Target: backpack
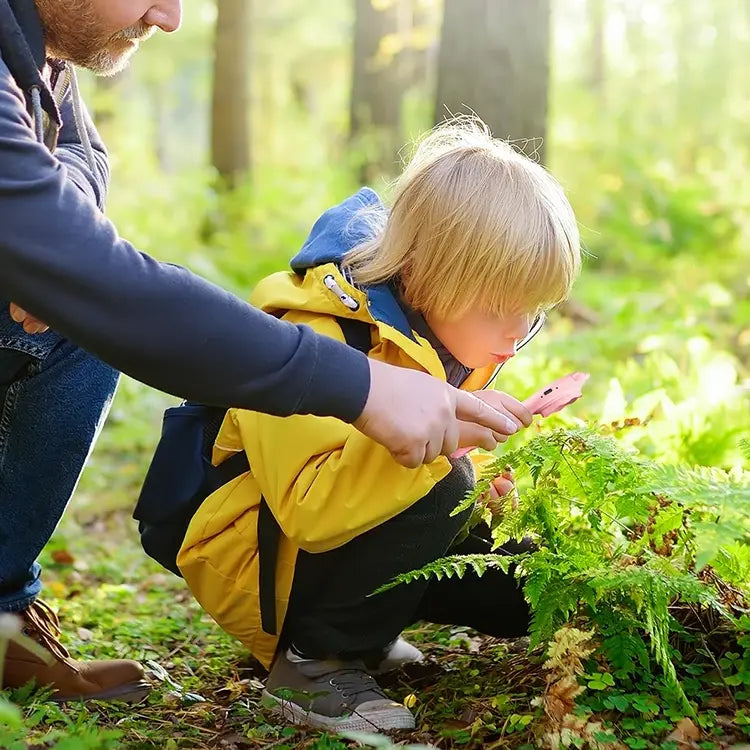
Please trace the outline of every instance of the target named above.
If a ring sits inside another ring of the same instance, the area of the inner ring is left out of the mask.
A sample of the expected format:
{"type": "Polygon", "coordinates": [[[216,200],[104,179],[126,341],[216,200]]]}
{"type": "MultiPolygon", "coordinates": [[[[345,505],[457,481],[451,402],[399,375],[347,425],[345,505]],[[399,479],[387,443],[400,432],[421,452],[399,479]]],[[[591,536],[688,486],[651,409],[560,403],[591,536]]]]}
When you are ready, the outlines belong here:
{"type": "MultiPolygon", "coordinates": [[[[215,467],[211,461],[213,446],[228,409],[184,401],[180,406],[167,409],[164,414],[161,436],[144,481],[133,515],[138,524],[141,544],[145,552],[169,571],[181,577],[176,560],[191,520],[201,505],[213,492],[250,469],[246,454],[242,451],[215,467]]],[[[261,497],[258,522],[258,548],[259,552],[261,616],[263,631],[276,635],[275,598],[275,568],[281,530],[265,500],[261,497]]],[[[371,345],[369,323],[338,317],[347,345],[367,354],[371,345]]]]}

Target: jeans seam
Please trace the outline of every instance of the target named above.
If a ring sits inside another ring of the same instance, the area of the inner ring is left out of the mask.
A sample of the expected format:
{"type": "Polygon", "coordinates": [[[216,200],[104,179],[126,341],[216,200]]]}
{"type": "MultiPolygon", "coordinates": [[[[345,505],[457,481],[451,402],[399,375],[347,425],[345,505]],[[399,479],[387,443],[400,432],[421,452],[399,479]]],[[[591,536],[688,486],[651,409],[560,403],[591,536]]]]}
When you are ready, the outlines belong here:
{"type": "Polygon", "coordinates": [[[0,416],[0,471],[4,465],[7,449],[9,442],[11,416],[17,400],[18,393],[28,376],[22,378],[12,383],[6,391],[2,412],[0,416]]]}
{"type": "Polygon", "coordinates": [[[32,343],[13,338],[4,337],[0,339],[0,349],[9,349],[26,354],[38,359],[43,359],[47,357],[58,344],[57,340],[51,348],[41,347],[32,343]]]}

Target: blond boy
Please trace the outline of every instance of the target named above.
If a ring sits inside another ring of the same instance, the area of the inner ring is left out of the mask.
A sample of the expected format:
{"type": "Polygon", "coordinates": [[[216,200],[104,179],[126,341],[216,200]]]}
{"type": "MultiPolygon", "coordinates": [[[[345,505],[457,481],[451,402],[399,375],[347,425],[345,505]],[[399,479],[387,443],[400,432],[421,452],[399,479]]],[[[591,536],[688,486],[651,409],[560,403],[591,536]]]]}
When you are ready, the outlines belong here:
{"type": "MultiPolygon", "coordinates": [[[[368,594],[399,573],[414,569],[449,553],[490,551],[486,533],[474,533],[458,549],[452,544],[467,516],[450,514],[476,480],[472,458],[440,459],[414,470],[399,465],[386,450],[338,419],[303,416],[282,419],[255,412],[231,409],[215,444],[216,464],[244,450],[251,469],[207,498],[192,521],[177,561],[197,599],[225,630],[239,639],[271,670],[265,694],[288,719],[336,729],[410,728],[414,721],[409,709],[388,699],[371,674],[419,654],[398,637],[404,627],[418,619],[469,625],[496,637],[525,634],[529,612],[514,577],[493,570],[481,578],[410,584],[373,597],[368,594]],[[269,628],[261,610],[258,524],[266,507],[280,530],[275,563],[273,622],[269,628]]],[[[258,285],[252,301],[266,311],[343,341],[342,321],[354,321],[367,329],[369,358],[424,371],[471,392],[486,388],[504,364],[539,327],[545,311],[567,297],[581,264],[576,220],[560,186],[543,168],[490,136],[480,122],[463,120],[435,130],[422,143],[397,184],[390,209],[368,188],[322,215],[288,273],[273,274],[258,285]]],[[[515,416],[518,429],[531,423],[531,414],[513,397],[497,392],[493,397],[515,416]]],[[[497,492],[507,491],[507,480],[497,479],[497,492]]]]}

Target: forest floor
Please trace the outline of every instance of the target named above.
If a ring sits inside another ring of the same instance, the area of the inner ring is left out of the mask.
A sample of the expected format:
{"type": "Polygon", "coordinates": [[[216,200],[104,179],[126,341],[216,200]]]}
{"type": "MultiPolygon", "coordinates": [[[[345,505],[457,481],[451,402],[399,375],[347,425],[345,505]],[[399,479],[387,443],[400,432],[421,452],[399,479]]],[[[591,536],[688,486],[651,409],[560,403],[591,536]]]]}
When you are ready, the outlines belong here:
{"type": "MultiPolygon", "coordinates": [[[[46,598],[60,613],[66,644],[77,657],[132,657],[146,664],[155,689],[142,704],[130,707],[116,704],[72,705],[62,708],[24,690],[9,695],[22,706],[28,733],[21,748],[75,750],[114,748],[173,750],[177,748],[239,750],[247,748],[292,748],[343,749],[357,744],[343,738],[279,725],[272,714],[260,704],[264,669],[205,615],[178,578],[160,570],[141,553],[134,523],[125,510],[88,510],[85,514],[70,513],[44,555],[46,598]]],[[[411,705],[417,720],[417,731],[395,735],[390,742],[444,748],[532,748],[543,730],[544,711],[531,703],[545,691],[542,653],[528,654],[526,640],[498,641],[461,629],[422,625],[411,630],[406,637],[425,652],[426,662],[389,675],[381,682],[393,698],[411,705]]],[[[614,709],[595,717],[602,723],[603,738],[620,739],[609,747],[640,749],[732,748],[750,750],[750,726],[732,722],[731,698],[712,698],[714,707],[699,715],[699,734],[660,714],[659,706],[648,695],[630,718],[614,709]]],[[[382,747],[393,746],[381,737],[382,747]]]]}

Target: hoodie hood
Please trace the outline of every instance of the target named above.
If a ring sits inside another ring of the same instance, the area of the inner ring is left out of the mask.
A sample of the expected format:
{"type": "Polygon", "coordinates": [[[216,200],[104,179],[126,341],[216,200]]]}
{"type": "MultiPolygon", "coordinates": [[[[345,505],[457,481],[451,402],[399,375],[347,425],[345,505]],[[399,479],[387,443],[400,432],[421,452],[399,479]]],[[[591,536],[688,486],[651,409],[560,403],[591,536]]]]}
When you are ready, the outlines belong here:
{"type": "Polygon", "coordinates": [[[40,141],[42,111],[46,113],[58,127],[61,123],[59,110],[50,90],[43,78],[41,72],[45,64],[45,46],[42,26],[34,0],[0,0],[0,50],[4,61],[27,100],[29,112],[33,116],[37,129],[37,136],[40,141]]]}
{"type": "Polygon", "coordinates": [[[377,194],[369,188],[365,187],[338,205],[326,211],[315,223],[300,251],[291,261],[291,269],[302,275],[307,269],[333,262],[339,265],[347,252],[373,236],[371,228],[360,216],[363,210],[379,210],[385,212],[386,208],[377,194]]]}
{"type": "MultiPolygon", "coordinates": [[[[373,237],[372,226],[360,216],[363,210],[388,211],[379,196],[372,189],[365,187],[338,205],[328,210],[317,220],[299,253],[291,261],[291,269],[301,277],[308,270],[332,263],[340,267],[346,253],[365,241],[373,237]]],[[[389,282],[376,285],[358,287],[366,296],[368,309],[373,318],[392,327],[414,342],[415,338],[410,322],[398,301],[396,289],[389,282]]]]}

